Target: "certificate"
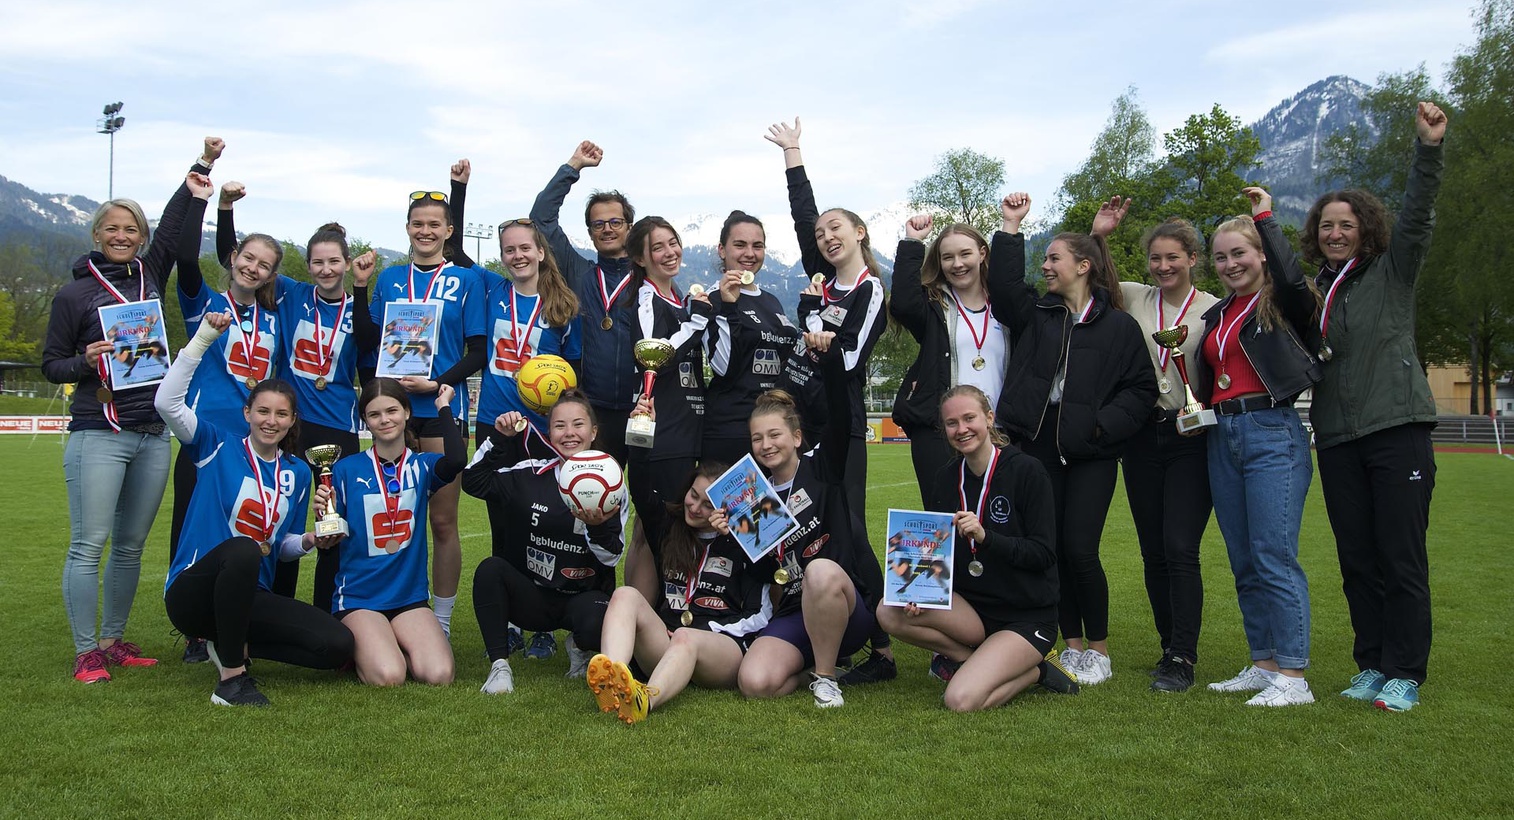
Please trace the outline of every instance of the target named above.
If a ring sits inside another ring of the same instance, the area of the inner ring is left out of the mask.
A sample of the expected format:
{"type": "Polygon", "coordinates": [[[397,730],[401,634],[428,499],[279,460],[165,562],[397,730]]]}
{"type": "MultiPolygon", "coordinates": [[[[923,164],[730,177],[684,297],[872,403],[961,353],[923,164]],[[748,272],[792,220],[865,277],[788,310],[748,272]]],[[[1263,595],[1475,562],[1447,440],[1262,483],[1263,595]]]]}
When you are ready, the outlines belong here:
{"type": "Polygon", "coordinates": [[[395,378],[414,376],[430,378],[439,335],[439,323],[442,307],[441,302],[407,301],[395,301],[384,304],[383,328],[376,371],[377,376],[395,378]]]}
{"type": "Polygon", "coordinates": [[[748,454],[708,486],[707,493],[713,506],[725,512],[731,533],[751,561],[756,561],[767,554],[799,527],[798,521],[748,454]]]}
{"type": "Polygon", "coordinates": [[[885,561],[884,604],[890,606],[904,606],[912,604],[924,609],[951,609],[952,573],[955,542],[953,514],[890,509],[888,513],[885,561]]]}
{"type": "Polygon", "coordinates": [[[161,302],[156,299],[103,306],[98,309],[104,339],[113,345],[109,358],[109,386],[113,391],[158,384],[164,379],[171,362],[161,302]]]}

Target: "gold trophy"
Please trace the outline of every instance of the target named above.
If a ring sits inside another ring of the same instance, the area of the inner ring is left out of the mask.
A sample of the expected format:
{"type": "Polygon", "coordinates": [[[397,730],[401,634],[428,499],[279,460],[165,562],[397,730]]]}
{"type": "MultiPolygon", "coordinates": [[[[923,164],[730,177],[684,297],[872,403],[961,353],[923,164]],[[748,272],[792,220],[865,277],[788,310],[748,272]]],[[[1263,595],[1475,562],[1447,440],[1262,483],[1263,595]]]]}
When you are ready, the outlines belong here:
{"type": "Polygon", "coordinates": [[[1186,402],[1176,421],[1177,431],[1185,434],[1198,432],[1205,428],[1215,426],[1217,422],[1214,411],[1206,408],[1196,398],[1191,388],[1187,371],[1185,356],[1179,347],[1185,342],[1188,335],[1188,327],[1184,325],[1177,325],[1172,327],[1161,329],[1151,334],[1153,339],[1159,346],[1171,351],[1171,358],[1178,371],[1185,390],[1186,402]]]}
{"type": "MultiPolygon", "coordinates": [[[[651,397],[655,383],[656,372],[671,359],[675,352],[675,348],[669,341],[662,339],[642,339],[633,345],[633,356],[637,363],[644,368],[644,375],[642,397],[651,397]]],[[[655,423],[650,415],[633,415],[627,420],[625,442],[629,446],[652,448],[655,436],[655,423]]]]}
{"type": "MultiPolygon", "coordinates": [[[[308,448],[305,453],[307,460],[313,465],[320,468],[319,476],[320,484],[331,490],[332,474],[331,467],[341,456],[341,445],[327,444],[308,448]]],[[[319,538],[337,535],[346,536],[350,534],[348,523],[337,514],[333,498],[324,516],[315,522],[315,535],[319,538]]]]}

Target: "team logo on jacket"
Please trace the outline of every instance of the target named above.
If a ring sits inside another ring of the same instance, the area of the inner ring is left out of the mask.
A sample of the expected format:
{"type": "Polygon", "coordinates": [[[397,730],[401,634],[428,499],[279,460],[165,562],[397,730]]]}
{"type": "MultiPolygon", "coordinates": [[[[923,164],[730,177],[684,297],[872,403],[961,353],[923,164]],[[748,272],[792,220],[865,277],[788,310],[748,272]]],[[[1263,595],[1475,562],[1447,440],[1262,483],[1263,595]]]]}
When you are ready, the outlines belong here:
{"type": "Polygon", "coordinates": [[[990,502],[989,517],[993,523],[1004,524],[1010,520],[1011,512],[1011,506],[1007,497],[1000,495],[992,498],[990,502]]]}
{"type": "Polygon", "coordinates": [[[694,376],[692,363],[688,362],[683,362],[679,364],[679,372],[680,386],[687,389],[697,387],[697,383],[694,376]]]}
{"type": "Polygon", "coordinates": [[[811,544],[804,549],[802,554],[804,558],[810,558],[816,555],[824,545],[828,542],[829,534],[823,534],[811,544]]]}
{"type": "Polygon", "coordinates": [[[788,500],[788,510],[796,517],[811,506],[813,502],[806,490],[801,488],[793,491],[788,500]]]}
{"type": "Polygon", "coordinates": [[[562,570],[563,577],[572,580],[581,580],[591,577],[596,574],[594,569],[590,567],[567,567],[562,570]]]}
{"type": "Polygon", "coordinates": [[[708,560],[704,571],[710,574],[730,577],[734,568],[734,563],[731,559],[720,557],[713,557],[708,560]]]}
{"type": "Polygon", "coordinates": [[[545,579],[549,580],[553,578],[555,573],[555,564],[557,556],[553,554],[531,547],[527,547],[527,562],[529,571],[545,579]]]}
{"type": "Polygon", "coordinates": [[[767,348],[759,348],[753,351],[753,358],[752,373],[761,376],[776,376],[780,374],[781,368],[778,350],[767,348]]]}
{"type": "Polygon", "coordinates": [[[729,608],[724,600],[715,596],[703,596],[695,599],[694,604],[705,609],[725,611],[729,608]]]}
{"type": "Polygon", "coordinates": [[[838,326],[842,325],[848,312],[847,309],[843,308],[838,305],[832,305],[821,312],[820,316],[823,322],[829,324],[838,326]]]}

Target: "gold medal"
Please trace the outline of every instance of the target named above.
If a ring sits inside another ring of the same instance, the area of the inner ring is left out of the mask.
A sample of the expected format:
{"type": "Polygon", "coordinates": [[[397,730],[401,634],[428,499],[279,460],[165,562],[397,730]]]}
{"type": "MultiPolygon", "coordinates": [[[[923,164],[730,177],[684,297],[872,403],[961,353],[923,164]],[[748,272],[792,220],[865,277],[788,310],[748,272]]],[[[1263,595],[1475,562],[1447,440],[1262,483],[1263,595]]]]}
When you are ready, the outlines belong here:
{"type": "Polygon", "coordinates": [[[1318,359],[1323,362],[1329,362],[1333,356],[1333,351],[1327,341],[1322,339],[1321,346],[1319,352],[1318,359]]]}
{"type": "Polygon", "coordinates": [[[1172,384],[1168,378],[1164,376],[1158,382],[1159,391],[1164,394],[1171,392],[1172,384]]]}
{"type": "Polygon", "coordinates": [[[244,383],[249,390],[255,389],[259,381],[254,377],[250,376],[246,378],[244,383]]]}
{"type": "Polygon", "coordinates": [[[607,331],[612,329],[614,324],[613,319],[607,315],[601,322],[601,328],[607,331]]]}
{"type": "Polygon", "coordinates": [[[755,280],[755,274],[750,271],[743,271],[740,276],[740,284],[743,286],[751,285],[755,280]]]}
{"type": "Polygon", "coordinates": [[[323,375],[315,380],[315,386],[317,390],[325,390],[328,384],[327,380],[323,375]]]}
{"type": "Polygon", "coordinates": [[[514,430],[518,433],[524,431],[528,425],[528,421],[523,418],[517,420],[513,426],[514,430]]]}
{"type": "Polygon", "coordinates": [[[385,543],[383,548],[387,554],[394,554],[398,552],[401,546],[401,542],[397,539],[391,539],[385,543]]]}
{"type": "Polygon", "coordinates": [[[95,396],[98,401],[103,404],[109,403],[112,401],[113,395],[111,390],[105,387],[101,387],[95,391],[95,396]]]}
{"type": "Polygon", "coordinates": [[[791,579],[790,573],[784,568],[780,567],[774,574],[774,580],[781,585],[787,585],[791,579]]]}
{"type": "Polygon", "coordinates": [[[1218,387],[1223,390],[1229,388],[1232,382],[1232,381],[1228,374],[1222,373],[1217,380],[1218,387]]]}
{"type": "Polygon", "coordinates": [[[986,367],[986,360],[981,356],[977,356],[971,363],[973,369],[981,371],[986,367]]]}
{"type": "Polygon", "coordinates": [[[704,285],[696,283],[689,288],[689,297],[697,297],[702,296],[705,292],[704,285]]]}
{"type": "Polygon", "coordinates": [[[816,272],[811,278],[811,283],[816,286],[823,286],[825,282],[825,275],[816,272]]]}
{"type": "Polygon", "coordinates": [[[684,611],[680,617],[680,621],[683,626],[689,626],[693,623],[694,619],[693,613],[689,611],[684,611]]]}
{"type": "Polygon", "coordinates": [[[976,560],[974,560],[969,563],[968,568],[969,575],[975,577],[979,577],[983,574],[984,568],[983,564],[976,560]]]}
{"type": "Polygon", "coordinates": [[[270,555],[272,547],[270,541],[260,541],[258,545],[262,555],[266,556],[270,555]]]}

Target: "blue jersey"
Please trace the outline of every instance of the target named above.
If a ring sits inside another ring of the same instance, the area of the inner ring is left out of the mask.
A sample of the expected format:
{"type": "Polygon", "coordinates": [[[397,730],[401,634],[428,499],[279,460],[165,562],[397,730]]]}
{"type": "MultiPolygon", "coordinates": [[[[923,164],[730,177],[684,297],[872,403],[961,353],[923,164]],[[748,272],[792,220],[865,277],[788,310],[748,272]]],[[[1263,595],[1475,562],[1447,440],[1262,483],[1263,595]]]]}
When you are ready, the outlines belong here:
{"type": "MultiPolygon", "coordinates": [[[[372,319],[381,329],[384,321],[384,308],[388,303],[414,300],[439,302],[443,305],[432,369],[432,378],[437,377],[458,363],[464,357],[466,337],[487,335],[485,316],[485,276],[491,272],[481,269],[460,267],[445,262],[440,269],[423,271],[410,265],[394,265],[381,272],[373,286],[372,319]]],[[[437,414],[433,401],[412,401],[413,417],[434,418],[437,414]]],[[[454,417],[465,420],[466,389],[457,389],[452,405],[454,417]]]]}
{"type": "Polygon", "coordinates": [[[354,609],[389,610],[429,599],[427,525],[429,496],[445,485],[436,474],[436,466],[443,454],[406,451],[403,470],[396,475],[402,487],[392,513],[387,503],[383,479],[371,450],[341,459],[334,467],[332,479],[336,510],[349,523],[350,535],[340,542],[339,569],[335,580],[334,613],[354,609]]]}
{"type": "Polygon", "coordinates": [[[271,590],[281,540],[288,534],[304,535],[310,497],[311,474],[307,465],[293,456],[281,455],[276,462],[266,462],[250,453],[244,436],[232,433],[200,416],[193,439],[180,445],[196,464],[197,476],[174,559],[165,584],[165,592],[179,574],[223,542],[239,535],[271,543],[271,552],[261,560],[258,587],[271,590]],[[265,505],[259,494],[272,498],[272,530],[265,525],[265,505]]]}
{"type": "MultiPolygon", "coordinates": [[[[246,306],[236,305],[225,292],[215,292],[203,285],[198,295],[192,298],[179,289],[179,297],[188,335],[194,337],[206,313],[233,312],[233,323],[206,351],[189,387],[187,404],[203,422],[209,422],[229,430],[244,432],[248,429],[243,410],[250,392],[249,379],[255,382],[274,377],[280,342],[278,309],[268,310],[258,305],[246,306]],[[243,331],[244,321],[253,332],[243,331]]],[[[279,294],[283,296],[285,279],[281,276],[279,294]]]]}
{"type": "Polygon", "coordinates": [[[581,357],[580,321],[576,316],[564,327],[551,327],[542,312],[541,296],[516,293],[511,281],[491,273],[487,304],[487,326],[490,332],[489,355],[482,377],[477,416],[478,423],[489,425],[501,414],[511,411],[521,412],[540,430],[546,430],[544,417],[527,408],[520,398],[516,386],[515,375],[521,364],[534,355],[553,354],[572,361],[581,357]]]}
{"type": "Polygon", "coordinates": [[[352,298],[330,304],[319,297],[314,285],[290,280],[278,304],[279,350],[279,375],[291,383],[297,398],[301,421],[357,433],[357,392],[355,387],[358,359],[356,338],[353,333],[352,298]],[[317,379],[324,379],[324,389],[317,389],[317,379]]]}

